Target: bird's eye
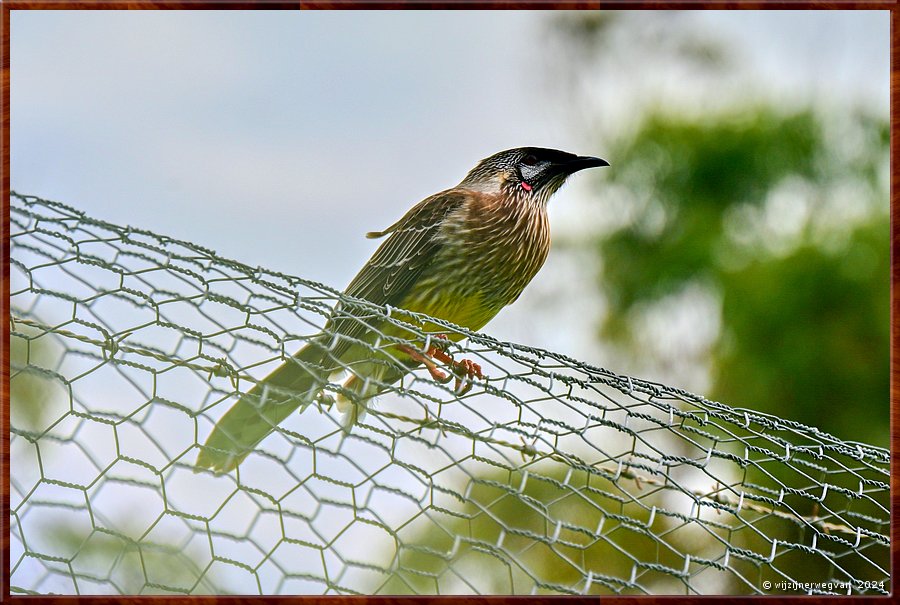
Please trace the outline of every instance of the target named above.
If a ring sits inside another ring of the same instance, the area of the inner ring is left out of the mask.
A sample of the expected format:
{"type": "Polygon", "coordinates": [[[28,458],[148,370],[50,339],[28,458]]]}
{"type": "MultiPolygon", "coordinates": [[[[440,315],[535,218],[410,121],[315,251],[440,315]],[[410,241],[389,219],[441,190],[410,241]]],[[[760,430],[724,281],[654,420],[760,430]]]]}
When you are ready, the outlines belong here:
{"type": "Polygon", "coordinates": [[[527,154],[522,160],[522,164],[529,166],[533,166],[537,164],[538,160],[535,155],[531,154],[527,154]]]}

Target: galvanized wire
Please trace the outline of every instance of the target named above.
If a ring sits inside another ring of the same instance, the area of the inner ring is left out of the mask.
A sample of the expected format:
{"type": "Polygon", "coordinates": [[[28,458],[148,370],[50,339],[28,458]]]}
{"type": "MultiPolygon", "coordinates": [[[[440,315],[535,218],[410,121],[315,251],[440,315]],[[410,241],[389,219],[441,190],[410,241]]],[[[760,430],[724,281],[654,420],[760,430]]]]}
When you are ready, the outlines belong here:
{"type": "MultiPolygon", "coordinates": [[[[480,362],[486,376],[464,395],[416,370],[382,395],[361,424],[346,434],[328,396],[288,419],[232,474],[193,473],[197,452],[217,419],[248,389],[318,333],[340,300],[355,321],[387,320],[406,327],[416,345],[420,316],[347,298],[329,286],[224,259],[209,249],[135,228],[110,224],[58,203],[14,193],[11,197],[11,587],[18,593],[505,594],[858,594],[889,593],[889,451],[843,440],[787,419],[723,405],[672,387],[618,374],[550,351],[503,342],[434,320],[467,338],[465,347],[451,346],[452,355],[480,362]]],[[[340,392],[337,382],[323,390],[340,392]]]]}

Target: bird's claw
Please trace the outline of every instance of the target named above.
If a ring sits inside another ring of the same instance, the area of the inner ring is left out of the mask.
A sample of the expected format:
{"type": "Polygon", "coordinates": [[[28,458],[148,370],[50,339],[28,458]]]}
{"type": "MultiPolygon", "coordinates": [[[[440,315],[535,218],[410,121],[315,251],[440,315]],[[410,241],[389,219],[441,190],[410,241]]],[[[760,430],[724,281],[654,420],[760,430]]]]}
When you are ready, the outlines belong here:
{"type": "Polygon", "coordinates": [[[447,352],[449,345],[449,340],[445,334],[434,335],[434,341],[423,354],[408,347],[404,347],[408,354],[418,361],[424,364],[432,378],[437,382],[444,384],[455,378],[454,390],[459,395],[463,395],[472,389],[472,378],[484,379],[480,365],[470,360],[466,359],[459,361],[454,360],[451,354],[447,352]],[[450,368],[452,375],[440,370],[433,360],[437,360],[450,368]]]}
{"type": "MultiPolygon", "coordinates": [[[[437,360],[449,366],[456,378],[454,386],[454,391],[459,395],[464,395],[473,387],[471,379],[476,377],[480,379],[484,378],[480,365],[468,359],[464,359],[458,362],[454,360],[451,354],[447,352],[449,345],[449,340],[447,336],[443,334],[435,335],[435,343],[430,346],[427,352],[428,356],[437,360]]],[[[437,380],[443,383],[448,382],[449,380],[437,380]]],[[[435,377],[433,371],[431,376],[435,377]]]]}
{"type": "Polygon", "coordinates": [[[431,344],[426,352],[426,355],[443,363],[450,366],[454,365],[454,361],[451,354],[447,352],[449,345],[449,340],[445,334],[439,334],[434,337],[434,344],[431,344]]]}
{"type": "Polygon", "coordinates": [[[456,379],[454,389],[460,396],[465,394],[473,387],[472,378],[476,377],[480,379],[484,378],[480,365],[468,359],[464,359],[458,362],[453,362],[453,368],[456,379]]]}
{"type": "Polygon", "coordinates": [[[453,377],[445,372],[437,368],[437,366],[433,364],[426,364],[426,367],[429,373],[434,380],[439,383],[444,384],[448,383],[453,377]]]}
{"type": "Polygon", "coordinates": [[[450,381],[453,377],[439,369],[432,358],[439,358],[434,354],[435,346],[430,347],[425,353],[423,353],[403,344],[400,348],[413,359],[423,364],[426,368],[433,379],[437,382],[444,384],[450,381]]]}
{"type": "Polygon", "coordinates": [[[449,349],[451,342],[446,334],[435,334],[432,343],[433,343],[429,349],[430,350],[439,350],[445,352],[449,349]]]}

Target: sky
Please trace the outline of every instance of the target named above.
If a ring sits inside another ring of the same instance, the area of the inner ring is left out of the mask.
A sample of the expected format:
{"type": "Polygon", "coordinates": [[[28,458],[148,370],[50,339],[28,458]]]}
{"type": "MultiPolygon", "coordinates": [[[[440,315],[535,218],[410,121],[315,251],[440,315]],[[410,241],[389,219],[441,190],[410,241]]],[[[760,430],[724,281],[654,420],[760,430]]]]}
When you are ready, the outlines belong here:
{"type": "MultiPolygon", "coordinates": [[[[428,12],[13,11],[11,18],[11,179],[13,190],[69,204],[95,217],[195,242],[232,259],[344,287],[377,245],[363,234],[390,225],[418,200],[457,183],[478,160],[502,149],[524,145],[546,146],[605,157],[603,147],[582,127],[565,91],[550,77],[558,67],[546,33],[554,15],[542,11],[428,12]]],[[[681,19],[725,40],[746,71],[771,95],[844,97],[887,110],[889,21],[887,11],[699,11],[681,14],[681,19]]],[[[560,231],[578,226],[575,200],[596,194],[579,174],[551,204],[551,219],[560,231]]],[[[498,318],[501,337],[525,339],[533,332],[517,329],[519,318],[498,318]]],[[[630,106],[625,90],[606,94],[630,106]]],[[[637,77],[656,78],[651,64],[637,77]]],[[[689,88],[691,83],[676,81],[669,88],[689,88]]]]}

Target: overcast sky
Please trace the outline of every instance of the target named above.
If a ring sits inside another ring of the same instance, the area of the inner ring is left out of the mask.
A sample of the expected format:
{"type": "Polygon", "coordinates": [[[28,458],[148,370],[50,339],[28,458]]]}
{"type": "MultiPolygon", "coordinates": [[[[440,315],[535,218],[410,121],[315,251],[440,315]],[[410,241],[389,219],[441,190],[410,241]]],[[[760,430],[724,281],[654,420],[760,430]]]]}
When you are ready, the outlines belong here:
{"type": "MultiPolygon", "coordinates": [[[[455,184],[477,160],[503,148],[535,144],[604,156],[572,118],[564,91],[547,90],[547,11],[412,12],[13,11],[11,18],[12,101],[12,187],[17,191],[60,201],[114,223],[129,224],[200,244],[231,258],[343,287],[375,248],[362,234],[389,225],[422,197],[455,184]]],[[[889,12],[700,11],[689,16],[702,28],[722,36],[762,85],[780,94],[814,95],[826,91],[888,112],[889,12]]],[[[584,180],[577,180],[552,202],[565,207],[567,196],[585,195],[584,180]]]]}

